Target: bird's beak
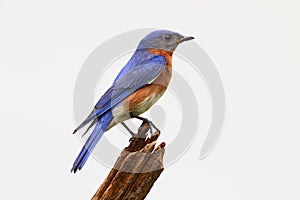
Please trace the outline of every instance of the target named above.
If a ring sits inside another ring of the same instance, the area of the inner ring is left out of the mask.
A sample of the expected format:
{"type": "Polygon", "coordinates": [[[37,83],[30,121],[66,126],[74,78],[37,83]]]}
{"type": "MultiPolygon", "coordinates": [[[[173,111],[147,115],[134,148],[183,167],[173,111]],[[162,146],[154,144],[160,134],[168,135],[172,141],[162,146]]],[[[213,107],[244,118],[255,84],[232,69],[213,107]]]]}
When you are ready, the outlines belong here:
{"type": "Polygon", "coordinates": [[[194,39],[194,37],[190,36],[186,36],[188,37],[183,37],[180,41],[179,43],[183,43],[182,42],[194,39]]]}

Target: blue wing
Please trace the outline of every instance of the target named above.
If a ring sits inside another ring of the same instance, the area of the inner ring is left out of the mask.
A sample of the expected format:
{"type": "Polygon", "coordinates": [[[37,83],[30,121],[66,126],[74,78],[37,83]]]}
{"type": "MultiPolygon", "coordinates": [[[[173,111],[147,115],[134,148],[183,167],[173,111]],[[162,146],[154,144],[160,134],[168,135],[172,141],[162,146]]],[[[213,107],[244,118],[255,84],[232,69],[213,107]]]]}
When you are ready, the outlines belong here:
{"type": "Polygon", "coordinates": [[[113,107],[115,106],[131,94],[137,90],[148,84],[149,84],[157,78],[163,69],[166,65],[166,60],[163,56],[155,55],[149,60],[140,64],[135,65],[131,66],[125,70],[123,69],[117,77],[113,84],[100,99],[95,106],[95,107],[88,117],[75,129],[74,133],[83,127],[90,122],[93,121],[91,125],[88,128],[88,129],[96,122],[98,117],[102,115],[113,107]]]}

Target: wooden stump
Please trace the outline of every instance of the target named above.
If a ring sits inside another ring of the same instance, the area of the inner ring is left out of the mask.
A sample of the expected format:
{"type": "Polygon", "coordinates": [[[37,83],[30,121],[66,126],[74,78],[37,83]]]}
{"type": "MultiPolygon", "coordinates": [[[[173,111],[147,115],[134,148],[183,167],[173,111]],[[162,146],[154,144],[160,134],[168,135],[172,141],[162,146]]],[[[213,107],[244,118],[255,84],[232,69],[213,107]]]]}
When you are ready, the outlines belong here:
{"type": "Polygon", "coordinates": [[[159,133],[155,133],[151,138],[146,138],[146,134],[149,129],[149,124],[144,122],[139,128],[138,132],[131,142],[128,147],[124,148],[117,160],[113,168],[107,177],[92,198],[92,200],[142,200],[146,197],[153,185],[164,169],[163,160],[165,143],[163,142],[155,148],[156,142],[159,136],[159,133]]]}

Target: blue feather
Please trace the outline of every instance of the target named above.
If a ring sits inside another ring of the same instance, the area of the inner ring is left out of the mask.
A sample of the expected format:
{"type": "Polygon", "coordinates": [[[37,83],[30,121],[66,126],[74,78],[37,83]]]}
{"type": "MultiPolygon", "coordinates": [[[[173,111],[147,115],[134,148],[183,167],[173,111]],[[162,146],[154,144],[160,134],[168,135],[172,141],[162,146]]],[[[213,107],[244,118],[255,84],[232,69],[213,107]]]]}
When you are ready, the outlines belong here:
{"type": "Polygon", "coordinates": [[[83,167],[91,153],[113,119],[112,109],[121,102],[134,92],[148,84],[156,78],[161,72],[166,65],[166,59],[162,56],[156,55],[149,52],[148,53],[142,52],[143,56],[139,55],[139,53],[135,54],[131,59],[129,66],[122,70],[112,85],[100,99],[93,110],[90,114],[78,127],[74,132],[75,132],[93,121],[97,120],[95,127],[78,156],[73,164],[71,171],[75,173],[83,167]]]}
{"type": "Polygon", "coordinates": [[[115,80],[113,84],[100,99],[95,106],[94,110],[90,114],[74,131],[74,133],[98,117],[99,117],[112,108],[118,104],[127,97],[139,89],[146,85],[156,77],[158,76],[166,64],[166,59],[162,56],[156,55],[149,52],[145,53],[146,52],[139,50],[145,55],[147,63],[144,59],[136,59],[140,57],[139,53],[135,54],[129,63],[131,67],[126,67],[127,65],[121,71],[115,80]],[[148,57],[151,56],[151,59],[148,57]]]}
{"type": "Polygon", "coordinates": [[[76,171],[81,170],[93,150],[100,139],[112,120],[113,117],[111,112],[107,112],[104,116],[102,116],[101,120],[98,121],[93,131],[86,142],[75,161],[71,170],[71,172],[77,173],[76,172],[76,171]]]}

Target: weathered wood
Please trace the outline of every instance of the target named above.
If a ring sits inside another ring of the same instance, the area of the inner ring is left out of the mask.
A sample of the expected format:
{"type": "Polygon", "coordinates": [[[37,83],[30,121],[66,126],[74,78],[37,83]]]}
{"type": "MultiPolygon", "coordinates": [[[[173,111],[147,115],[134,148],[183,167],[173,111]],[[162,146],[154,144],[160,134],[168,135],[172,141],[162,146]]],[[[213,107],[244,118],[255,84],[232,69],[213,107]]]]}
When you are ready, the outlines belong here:
{"type": "Polygon", "coordinates": [[[128,147],[124,148],[117,160],[112,170],[92,198],[92,200],[123,200],[127,199],[134,200],[143,200],[149,192],[153,185],[164,169],[163,164],[163,160],[165,143],[162,143],[155,149],[156,141],[159,137],[159,133],[155,133],[151,138],[146,138],[146,134],[149,129],[149,124],[143,123],[140,127],[137,135],[132,140],[128,147]]]}

